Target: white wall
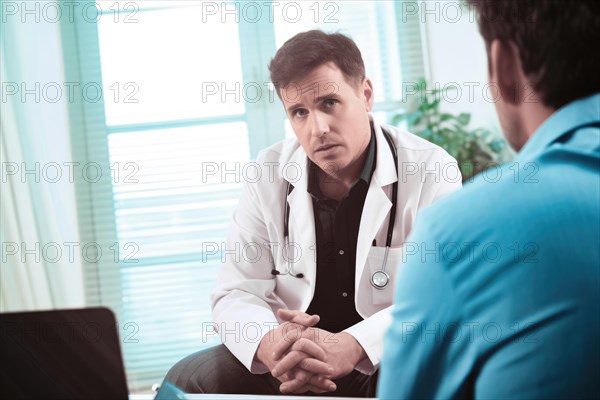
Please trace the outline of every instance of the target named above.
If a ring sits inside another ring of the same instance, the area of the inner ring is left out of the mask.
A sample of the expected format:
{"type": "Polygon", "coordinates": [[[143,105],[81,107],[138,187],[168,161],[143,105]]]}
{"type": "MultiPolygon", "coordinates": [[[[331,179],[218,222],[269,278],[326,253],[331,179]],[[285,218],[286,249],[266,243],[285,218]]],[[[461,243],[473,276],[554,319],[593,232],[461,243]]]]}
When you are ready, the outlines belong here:
{"type": "MultiPolygon", "coordinates": [[[[458,84],[462,92],[454,104],[447,101],[442,102],[442,110],[453,112],[471,112],[471,128],[484,127],[499,133],[500,129],[492,100],[494,95],[487,93],[487,58],[484,42],[479,33],[474,14],[466,6],[462,5],[463,1],[429,1],[419,3],[419,16],[424,25],[424,41],[427,47],[426,55],[428,59],[429,81],[442,87],[453,82],[458,84]]],[[[447,98],[453,101],[454,93],[449,92],[447,98]]]]}

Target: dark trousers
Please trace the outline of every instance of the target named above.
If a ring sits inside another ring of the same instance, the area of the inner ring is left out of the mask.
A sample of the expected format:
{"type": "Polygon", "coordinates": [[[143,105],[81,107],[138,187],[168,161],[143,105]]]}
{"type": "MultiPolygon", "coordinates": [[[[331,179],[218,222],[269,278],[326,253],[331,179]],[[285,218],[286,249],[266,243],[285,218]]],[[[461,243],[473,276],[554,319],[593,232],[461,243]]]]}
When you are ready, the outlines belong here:
{"type": "MultiPolygon", "coordinates": [[[[223,344],[193,354],[176,363],[166,375],[165,380],[170,382],[189,393],[251,394],[262,395],[281,395],[279,388],[281,382],[268,373],[264,374],[252,374],[223,344]]],[[[355,370],[348,375],[334,380],[337,386],[336,391],[320,394],[320,396],[361,397],[375,397],[377,378],[377,372],[373,375],[365,375],[355,370]]]]}

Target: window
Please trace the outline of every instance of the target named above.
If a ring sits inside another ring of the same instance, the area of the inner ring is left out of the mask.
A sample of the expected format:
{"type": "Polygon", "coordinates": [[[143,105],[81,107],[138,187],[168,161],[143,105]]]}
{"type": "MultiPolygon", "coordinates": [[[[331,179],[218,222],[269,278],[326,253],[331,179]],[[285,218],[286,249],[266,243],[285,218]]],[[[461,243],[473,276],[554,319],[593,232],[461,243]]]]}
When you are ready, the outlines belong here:
{"type": "Polygon", "coordinates": [[[71,81],[100,84],[103,95],[99,101],[79,101],[72,104],[73,149],[77,159],[99,165],[111,178],[94,181],[79,179],[77,190],[81,237],[83,241],[101,243],[101,249],[111,249],[110,254],[85,261],[86,297],[89,304],[110,306],[117,314],[130,389],[145,389],[162,379],[170,366],[186,355],[218,343],[218,336],[212,331],[209,296],[220,265],[228,223],[242,185],[242,167],[263,148],[285,137],[285,117],[277,96],[270,92],[267,65],[279,45],[296,33],[314,27],[348,34],[358,42],[376,90],[375,112],[384,120],[390,111],[400,108],[401,82],[424,74],[418,21],[404,20],[397,2],[287,2],[263,3],[178,1],[174,2],[102,2],[95,3],[103,16],[91,22],[75,12],[75,23],[63,27],[66,72],[71,81]]]}

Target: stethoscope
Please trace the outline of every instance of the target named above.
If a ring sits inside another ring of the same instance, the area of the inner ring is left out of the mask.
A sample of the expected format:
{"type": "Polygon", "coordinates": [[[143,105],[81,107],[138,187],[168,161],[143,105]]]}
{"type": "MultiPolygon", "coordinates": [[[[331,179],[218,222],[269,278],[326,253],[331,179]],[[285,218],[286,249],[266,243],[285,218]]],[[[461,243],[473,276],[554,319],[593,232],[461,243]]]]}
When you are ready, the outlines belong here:
{"type": "MultiPolygon", "coordinates": [[[[370,281],[373,287],[380,290],[384,289],[389,284],[390,278],[386,271],[388,256],[392,241],[395,221],[398,186],[398,180],[393,183],[392,196],[392,205],[388,225],[386,241],[386,245],[382,267],[371,275],[370,281]]],[[[284,223],[284,238],[285,248],[289,250],[289,203],[287,199],[294,187],[288,182],[285,200],[284,223]]],[[[382,128],[382,131],[393,155],[396,174],[398,177],[398,165],[397,150],[389,133],[382,128]]],[[[301,273],[296,273],[291,265],[288,256],[287,261],[287,267],[285,273],[283,273],[274,267],[271,272],[272,275],[291,275],[297,278],[302,278],[305,276],[301,273]]]]}

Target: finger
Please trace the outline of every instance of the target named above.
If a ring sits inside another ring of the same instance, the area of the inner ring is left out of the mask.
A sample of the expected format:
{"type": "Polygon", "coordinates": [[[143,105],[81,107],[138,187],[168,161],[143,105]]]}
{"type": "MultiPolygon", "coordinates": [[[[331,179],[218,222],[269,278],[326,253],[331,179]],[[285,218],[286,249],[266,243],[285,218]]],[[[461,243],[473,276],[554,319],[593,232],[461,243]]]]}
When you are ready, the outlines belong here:
{"type": "Polygon", "coordinates": [[[295,370],[291,370],[293,371],[288,371],[288,372],[278,377],[275,377],[282,383],[286,383],[284,382],[290,381],[294,379],[294,376],[295,370]]]}
{"type": "Polygon", "coordinates": [[[318,315],[311,315],[298,310],[279,309],[277,312],[278,317],[283,320],[296,323],[307,327],[311,327],[315,325],[319,322],[320,318],[318,315]]]}
{"type": "Polygon", "coordinates": [[[314,387],[323,392],[331,392],[337,390],[337,385],[331,379],[321,376],[317,375],[313,375],[310,379],[306,386],[314,387]]]}
{"type": "Polygon", "coordinates": [[[279,360],[286,352],[290,351],[291,346],[295,343],[295,341],[302,338],[301,327],[295,324],[286,323],[286,324],[281,326],[280,333],[282,335],[282,339],[276,341],[272,348],[273,360],[279,360]]]}
{"type": "Polygon", "coordinates": [[[337,388],[336,384],[331,380],[317,375],[308,374],[304,371],[297,369],[293,369],[295,378],[280,385],[280,391],[283,393],[303,393],[309,390],[315,393],[321,393],[335,391],[337,388]]]}
{"type": "Polygon", "coordinates": [[[299,388],[299,389],[295,391],[289,392],[291,394],[301,395],[305,394],[309,392],[307,385],[303,385],[303,386],[299,388]]]}
{"type": "Polygon", "coordinates": [[[322,361],[307,357],[299,362],[297,365],[297,367],[305,370],[317,375],[320,375],[329,378],[333,376],[334,370],[332,366],[322,361]]]}
{"type": "Polygon", "coordinates": [[[302,386],[301,391],[293,392],[295,394],[299,394],[304,393],[308,391],[313,393],[316,394],[320,394],[328,392],[328,390],[325,390],[316,386],[314,386],[309,383],[310,384],[306,384],[303,388],[302,386]]]}
{"type": "MultiPolygon", "coordinates": [[[[291,350],[289,349],[299,341],[307,342],[311,342],[309,338],[304,338],[301,326],[294,324],[290,324],[283,326],[280,331],[283,337],[284,338],[273,345],[273,357],[275,360],[279,359],[287,352],[291,350]]],[[[309,346],[303,345],[308,348],[308,352],[317,358],[322,360],[324,357],[324,351],[320,351],[320,346],[309,346]]],[[[295,347],[300,351],[302,348],[295,347]]]]}
{"type": "Polygon", "coordinates": [[[323,362],[326,356],[325,351],[315,343],[307,339],[303,338],[292,344],[292,346],[285,349],[282,347],[276,345],[274,349],[274,360],[279,360],[275,367],[281,364],[281,368],[287,370],[289,369],[306,357],[311,357],[323,362]],[[298,353],[305,355],[301,358],[298,353]]]}
{"type": "Polygon", "coordinates": [[[285,394],[287,393],[302,392],[307,391],[302,389],[310,380],[312,376],[311,374],[307,372],[300,369],[296,369],[294,373],[294,379],[285,382],[280,385],[280,391],[285,394]]]}
{"type": "Polygon", "coordinates": [[[301,339],[292,345],[289,352],[280,359],[271,370],[271,373],[276,377],[285,373],[303,361],[309,359],[314,361],[306,361],[303,368],[312,372],[319,373],[325,375],[329,375],[333,373],[333,367],[325,363],[325,351],[313,342],[306,339],[301,339]]]}
{"type": "Polygon", "coordinates": [[[278,378],[287,373],[294,368],[297,367],[314,374],[319,374],[328,377],[333,376],[334,370],[332,366],[322,361],[311,358],[305,353],[293,351],[289,353],[278,363],[272,368],[271,373],[274,377],[278,378]]]}
{"type": "Polygon", "coordinates": [[[308,356],[304,353],[295,351],[289,353],[271,369],[271,374],[276,378],[282,375],[287,373],[300,362],[304,358],[308,356]]]}
{"type": "Polygon", "coordinates": [[[292,392],[291,393],[300,395],[305,393],[310,392],[317,394],[319,394],[327,392],[327,391],[321,388],[314,386],[309,383],[308,383],[306,384],[305,384],[297,390],[292,392]]]}
{"type": "MultiPolygon", "coordinates": [[[[336,390],[337,386],[334,381],[329,378],[323,376],[317,375],[312,375],[309,380],[305,385],[305,386],[295,390],[294,393],[302,393],[307,390],[317,393],[331,392],[336,390]]],[[[296,375],[302,372],[299,368],[295,368],[288,372],[290,373],[285,374],[278,378],[282,383],[286,383],[295,379],[296,375]]],[[[305,379],[299,378],[303,381],[305,379]]]]}
{"type": "MultiPolygon", "coordinates": [[[[310,392],[317,394],[318,394],[336,391],[337,387],[334,382],[332,386],[328,386],[325,388],[321,388],[323,387],[313,385],[309,382],[300,389],[303,390],[307,390],[310,392]]],[[[294,392],[292,393],[296,393],[298,392],[294,392]]],[[[304,392],[299,392],[302,393],[304,392]]]]}
{"type": "Polygon", "coordinates": [[[318,344],[320,335],[322,336],[323,333],[328,334],[328,332],[320,329],[319,328],[305,327],[301,332],[301,336],[310,340],[313,342],[318,344]]]}
{"type": "Polygon", "coordinates": [[[298,389],[298,390],[290,392],[288,393],[293,394],[300,395],[307,394],[310,390],[308,387],[308,385],[303,385],[303,386],[298,389]]]}
{"type": "Polygon", "coordinates": [[[325,350],[315,342],[308,338],[303,337],[299,339],[293,343],[290,349],[294,351],[301,351],[319,360],[324,361],[326,356],[325,350]]]}

